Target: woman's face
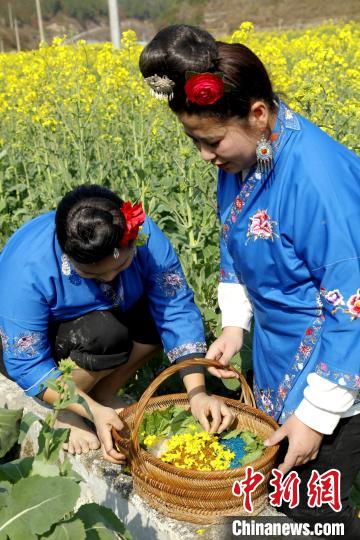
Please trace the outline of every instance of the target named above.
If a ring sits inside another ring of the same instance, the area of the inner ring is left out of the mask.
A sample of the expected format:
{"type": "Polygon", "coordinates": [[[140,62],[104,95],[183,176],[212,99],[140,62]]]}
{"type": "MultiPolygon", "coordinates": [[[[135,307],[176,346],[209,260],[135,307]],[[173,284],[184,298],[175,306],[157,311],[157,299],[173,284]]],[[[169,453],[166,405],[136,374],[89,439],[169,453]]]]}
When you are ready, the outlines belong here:
{"type": "Polygon", "coordinates": [[[193,141],[200,153],[203,159],[230,173],[237,173],[244,169],[250,168],[256,161],[256,143],[259,138],[259,136],[253,134],[248,126],[245,128],[244,121],[234,118],[225,122],[216,118],[196,115],[189,115],[185,113],[178,116],[184,127],[186,133],[193,141]]]}
{"type": "Polygon", "coordinates": [[[114,280],[119,273],[129,267],[133,259],[135,252],[135,246],[125,248],[119,248],[119,257],[115,259],[113,255],[108,256],[98,262],[87,264],[77,262],[72,259],[72,263],[76,271],[82,278],[95,279],[102,282],[110,282],[114,280]]]}
{"type": "Polygon", "coordinates": [[[193,140],[203,159],[230,173],[236,173],[249,168],[256,163],[256,145],[262,134],[269,135],[275,121],[271,116],[267,107],[261,102],[255,102],[247,119],[242,119],[234,117],[225,120],[214,117],[183,113],[178,116],[184,127],[186,134],[193,140]]]}

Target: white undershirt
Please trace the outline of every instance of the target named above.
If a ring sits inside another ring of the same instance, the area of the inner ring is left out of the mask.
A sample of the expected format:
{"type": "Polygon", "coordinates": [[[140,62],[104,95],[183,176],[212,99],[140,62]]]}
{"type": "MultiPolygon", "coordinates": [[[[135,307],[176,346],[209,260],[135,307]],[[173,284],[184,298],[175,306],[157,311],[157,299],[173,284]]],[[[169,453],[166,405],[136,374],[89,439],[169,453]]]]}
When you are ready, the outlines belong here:
{"type": "MultiPolygon", "coordinates": [[[[355,399],[358,394],[358,390],[349,389],[332,382],[314,373],[310,373],[307,378],[308,385],[304,391],[304,397],[295,412],[296,417],[313,429],[325,434],[332,434],[340,419],[360,413],[360,403],[354,404],[355,399]]],[[[252,317],[252,307],[245,286],[237,283],[226,283],[220,282],[218,289],[218,300],[222,318],[222,328],[229,326],[239,327],[249,331],[252,317]]]]}

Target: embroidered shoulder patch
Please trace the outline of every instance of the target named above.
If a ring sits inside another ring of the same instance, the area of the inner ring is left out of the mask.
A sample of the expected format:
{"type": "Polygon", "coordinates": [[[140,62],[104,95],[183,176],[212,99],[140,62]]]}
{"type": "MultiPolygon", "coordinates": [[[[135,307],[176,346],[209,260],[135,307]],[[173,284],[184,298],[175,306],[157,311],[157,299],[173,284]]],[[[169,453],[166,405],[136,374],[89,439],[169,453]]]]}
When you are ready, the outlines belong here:
{"type": "Polygon", "coordinates": [[[185,279],[181,273],[177,271],[173,271],[171,272],[163,272],[158,274],[155,279],[157,284],[167,297],[172,297],[176,296],[177,292],[181,289],[185,288],[186,284],[185,279]]]}
{"type": "Polygon", "coordinates": [[[248,240],[246,244],[252,239],[255,241],[259,239],[268,240],[273,240],[279,237],[279,235],[275,233],[274,228],[278,222],[271,220],[267,210],[259,210],[250,218],[250,222],[248,226],[247,236],[248,240]]]}

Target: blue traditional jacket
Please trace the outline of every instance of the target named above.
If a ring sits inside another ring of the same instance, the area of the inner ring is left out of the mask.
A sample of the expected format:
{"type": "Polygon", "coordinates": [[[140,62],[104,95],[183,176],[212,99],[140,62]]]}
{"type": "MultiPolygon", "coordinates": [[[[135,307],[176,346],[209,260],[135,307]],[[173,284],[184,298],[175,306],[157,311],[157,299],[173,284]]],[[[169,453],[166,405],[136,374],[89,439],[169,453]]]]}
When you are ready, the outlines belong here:
{"type": "Polygon", "coordinates": [[[49,212],[25,224],[10,238],[0,257],[0,329],[4,363],[8,373],[31,397],[40,392],[40,386],[49,376],[58,374],[48,338],[49,322],[73,319],[93,310],[106,310],[116,306],[126,312],[143,294],[147,296],[151,314],[155,322],[165,350],[172,363],[195,355],[204,356],[206,351],[202,318],[193,298],[193,294],[186,281],[179,261],[169,241],[148,216],[141,231],[146,236],[146,244],[137,248],[136,254],[130,266],[119,274],[112,283],[102,283],[94,279],[84,279],[77,274],[68,257],[61,250],[55,232],[55,212],[49,212]]]}
{"type": "Polygon", "coordinates": [[[221,255],[220,281],[245,284],[254,312],[254,337],[253,341],[254,389],[257,405],[281,423],[296,409],[303,397],[307,376],[311,371],[349,389],[360,388],[360,159],[348,149],[338,143],[313,124],[280,103],[276,125],[272,134],[273,166],[270,173],[259,173],[254,166],[242,182],[238,175],[220,171],[218,181],[218,200],[221,229],[220,251],[221,255]]]}

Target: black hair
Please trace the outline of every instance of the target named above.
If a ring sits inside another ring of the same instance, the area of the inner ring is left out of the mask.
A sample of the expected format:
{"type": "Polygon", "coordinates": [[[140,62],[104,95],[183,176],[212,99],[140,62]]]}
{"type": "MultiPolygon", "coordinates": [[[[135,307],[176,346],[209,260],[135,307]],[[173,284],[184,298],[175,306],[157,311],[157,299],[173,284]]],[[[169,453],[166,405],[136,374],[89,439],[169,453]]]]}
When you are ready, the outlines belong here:
{"type": "Polygon", "coordinates": [[[139,66],[144,78],[155,75],[166,76],[175,82],[173,97],[169,102],[170,108],[177,114],[183,113],[204,115],[228,118],[235,116],[241,118],[247,118],[252,104],[256,100],[263,100],[271,110],[275,109],[273,90],[269,76],[261,60],[247,46],[240,44],[229,44],[215,40],[208,32],[197,27],[188,25],[173,25],[160,30],[143,50],[140,59],[139,66]],[[215,104],[203,106],[191,102],[187,99],[184,89],[186,79],[185,75],[187,71],[202,73],[207,72],[211,73],[220,72],[224,74],[224,81],[234,85],[215,104]]]}
{"type": "Polygon", "coordinates": [[[58,204],[55,219],[57,239],[64,253],[77,262],[86,264],[98,262],[114,252],[114,247],[118,247],[125,230],[125,219],[120,209],[124,202],[116,194],[101,186],[95,185],[83,185],[66,194],[58,204]]]}

